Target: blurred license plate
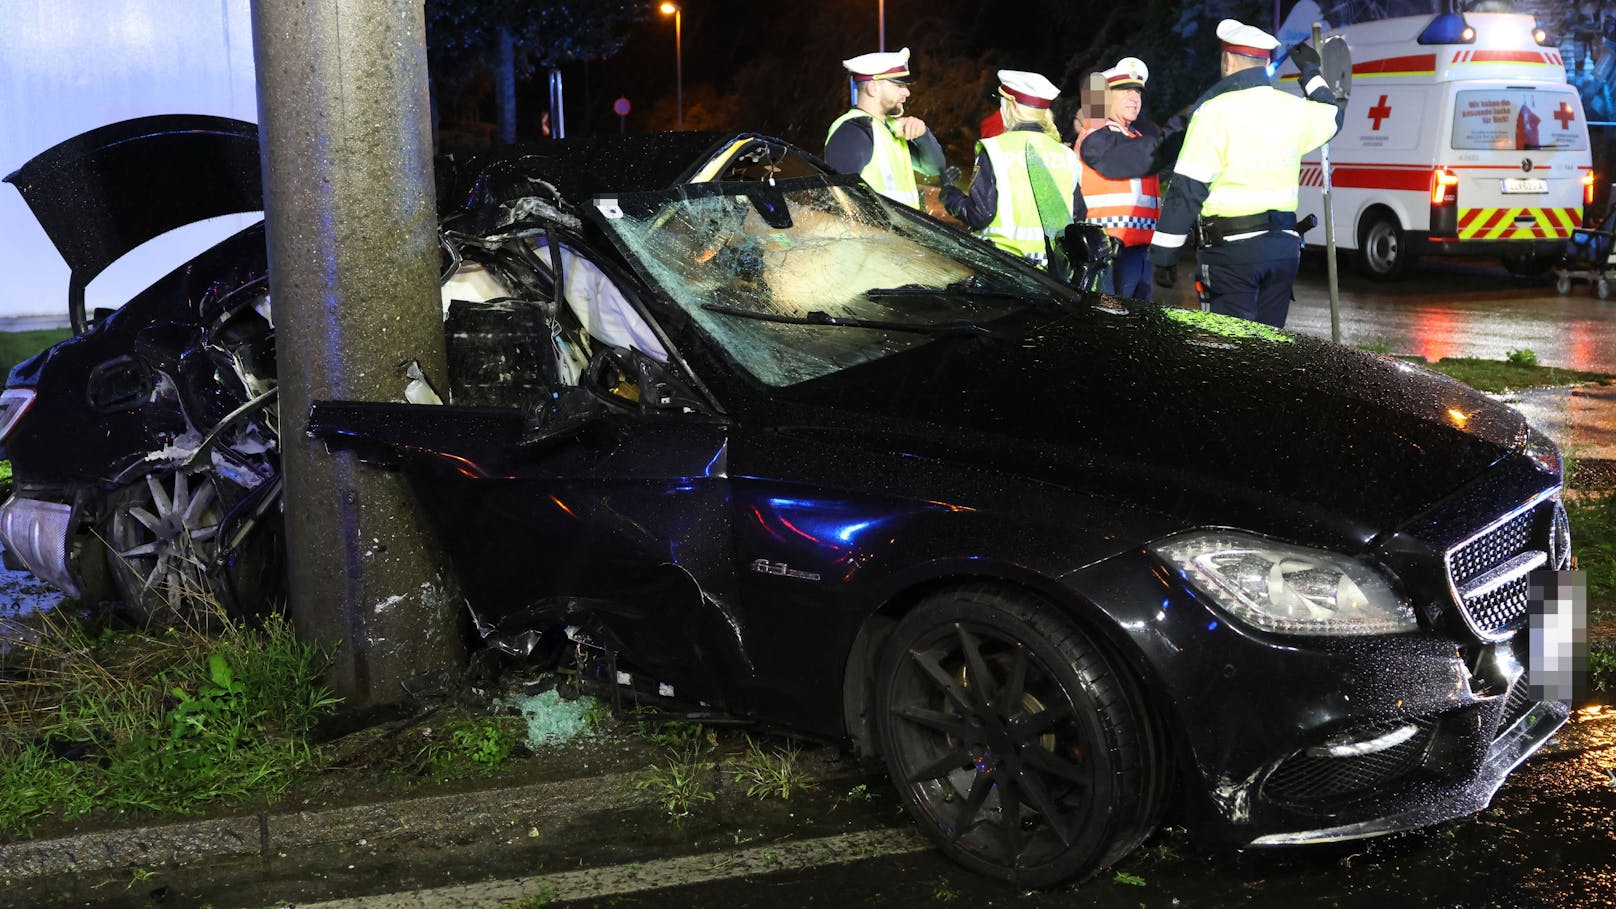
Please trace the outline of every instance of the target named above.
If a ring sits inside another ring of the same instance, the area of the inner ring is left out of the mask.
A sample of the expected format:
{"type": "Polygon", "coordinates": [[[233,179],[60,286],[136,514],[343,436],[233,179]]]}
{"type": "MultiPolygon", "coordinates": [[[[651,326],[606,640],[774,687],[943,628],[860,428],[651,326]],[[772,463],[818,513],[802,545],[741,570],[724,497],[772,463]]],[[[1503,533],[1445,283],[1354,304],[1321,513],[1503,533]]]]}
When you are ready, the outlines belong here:
{"type": "Polygon", "coordinates": [[[1509,194],[1534,193],[1548,193],[1547,180],[1540,178],[1505,178],[1502,182],[1502,192],[1509,194]]]}

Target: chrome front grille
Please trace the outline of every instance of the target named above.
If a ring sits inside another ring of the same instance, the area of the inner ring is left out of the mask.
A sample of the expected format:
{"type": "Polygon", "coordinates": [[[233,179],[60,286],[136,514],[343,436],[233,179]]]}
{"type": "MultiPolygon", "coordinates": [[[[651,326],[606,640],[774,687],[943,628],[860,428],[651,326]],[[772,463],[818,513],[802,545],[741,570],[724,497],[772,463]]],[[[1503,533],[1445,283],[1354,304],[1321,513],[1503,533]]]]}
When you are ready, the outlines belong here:
{"type": "Polygon", "coordinates": [[[1503,640],[1524,625],[1528,609],[1528,574],[1550,564],[1555,518],[1560,508],[1556,490],[1537,498],[1447,551],[1446,564],[1453,595],[1471,631],[1484,640],[1503,640]]]}
{"type": "Polygon", "coordinates": [[[1528,511],[1507,520],[1502,526],[1457,549],[1449,558],[1450,573],[1459,587],[1494,567],[1508,561],[1529,548],[1534,511],[1528,511]]]}

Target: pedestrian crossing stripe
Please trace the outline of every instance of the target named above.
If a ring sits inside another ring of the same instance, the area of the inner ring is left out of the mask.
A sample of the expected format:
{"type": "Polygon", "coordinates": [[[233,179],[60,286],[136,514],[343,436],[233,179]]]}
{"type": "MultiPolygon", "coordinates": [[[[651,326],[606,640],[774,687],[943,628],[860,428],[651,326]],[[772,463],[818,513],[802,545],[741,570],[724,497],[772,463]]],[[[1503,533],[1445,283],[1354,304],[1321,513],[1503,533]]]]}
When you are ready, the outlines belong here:
{"type": "Polygon", "coordinates": [[[1458,239],[1565,239],[1571,237],[1573,229],[1580,225],[1581,211],[1577,208],[1489,208],[1462,208],[1458,215],[1457,233],[1458,239]],[[1519,219],[1527,217],[1533,220],[1529,223],[1519,219]]]}

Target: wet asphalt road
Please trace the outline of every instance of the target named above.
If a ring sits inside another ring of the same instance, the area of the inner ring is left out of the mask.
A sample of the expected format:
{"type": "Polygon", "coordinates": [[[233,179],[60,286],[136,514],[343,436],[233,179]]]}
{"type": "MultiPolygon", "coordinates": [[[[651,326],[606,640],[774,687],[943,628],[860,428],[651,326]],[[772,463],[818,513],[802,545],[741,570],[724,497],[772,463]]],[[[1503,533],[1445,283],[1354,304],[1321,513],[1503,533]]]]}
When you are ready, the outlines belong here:
{"type": "MultiPolygon", "coordinates": [[[[1406,280],[1382,283],[1359,276],[1344,255],[1339,265],[1341,342],[1401,354],[1418,354],[1431,361],[1450,356],[1502,359],[1513,349],[1532,349],[1541,364],[1616,374],[1616,294],[1609,300],[1599,300],[1588,282],[1576,282],[1567,296],[1556,293],[1553,274],[1528,279],[1512,277],[1493,260],[1424,259],[1406,280]]],[[[1323,254],[1304,254],[1286,329],[1325,338],[1331,337],[1327,276],[1323,254]]],[[[1169,292],[1158,289],[1158,297],[1190,305],[1195,298],[1188,266],[1181,266],[1179,284],[1169,292]]]]}

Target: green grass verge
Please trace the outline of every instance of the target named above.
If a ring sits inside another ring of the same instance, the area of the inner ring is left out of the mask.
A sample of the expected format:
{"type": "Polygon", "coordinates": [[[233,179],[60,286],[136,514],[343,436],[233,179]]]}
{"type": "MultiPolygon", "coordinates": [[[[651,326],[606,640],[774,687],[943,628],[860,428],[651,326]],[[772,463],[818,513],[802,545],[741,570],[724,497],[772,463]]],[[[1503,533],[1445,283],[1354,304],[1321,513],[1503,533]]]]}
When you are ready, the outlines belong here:
{"type": "Polygon", "coordinates": [[[1600,497],[1583,497],[1566,503],[1571,532],[1572,546],[1580,567],[1588,571],[1589,622],[1616,621],[1616,494],[1607,494],[1600,497]]]}
{"type": "Polygon", "coordinates": [[[0,380],[9,372],[11,368],[22,361],[71,336],[71,330],[64,328],[15,332],[0,332],[0,380]]]}
{"type": "Polygon", "coordinates": [[[306,736],[314,721],[338,703],[319,681],[328,656],[296,640],[289,622],[273,617],[257,630],[233,625],[214,635],[172,630],[148,634],[99,633],[73,619],[51,625],[30,648],[30,674],[0,683],[4,725],[0,730],[0,835],[20,835],[45,818],[69,820],[91,813],[143,811],[166,814],[189,813],[213,803],[243,799],[274,801],[311,757],[306,736]]]}
{"type": "Polygon", "coordinates": [[[1416,362],[1423,362],[1426,367],[1455,379],[1481,391],[1496,393],[1528,387],[1559,386],[1599,381],[1603,382],[1616,381],[1616,377],[1608,374],[1542,366],[1532,363],[1456,357],[1448,357],[1432,363],[1417,357],[1408,357],[1416,362]]]}

